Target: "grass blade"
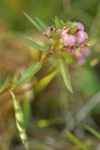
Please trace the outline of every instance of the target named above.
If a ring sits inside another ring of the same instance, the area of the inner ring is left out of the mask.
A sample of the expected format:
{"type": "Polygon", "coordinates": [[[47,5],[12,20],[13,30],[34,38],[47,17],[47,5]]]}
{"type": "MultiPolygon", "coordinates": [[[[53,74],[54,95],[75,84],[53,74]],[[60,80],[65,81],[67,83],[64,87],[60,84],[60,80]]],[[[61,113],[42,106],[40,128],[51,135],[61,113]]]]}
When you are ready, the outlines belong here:
{"type": "Polygon", "coordinates": [[[22,108],[24,117],[25,122],[24,120],[25,129],[26,128],[27,128],[29,123],[29,119],[31,115],[31,104],[30,100],[26,98],[27,99],[24,99],[22,108]]]}
{"type": "Polygon", "coordinates": [[[70,76],[67,66],[65,59],[61,56],[59,56],[60,67],[63,78],[66,86],[71,93],[73,93],[73,92],[70,81],[70,76]]]}
{"type": "Polygon", "coordinates": [[[100,133],[98,132],[88,125],[84,124],[81,124],[81,128],[82,127],[86,130],[88,131],[100,140],[100,133]]]}
{"type": "Polygon", "coordinates": [[[75,144],[80,150],[89,150],[83,143],[70,132],[67,130],[66,131],[67,136],[71,141],[71,142],[75,144]]]}
{"type": "Polygon", "coordinates": [[[12,95],[14,107],[15,113],[16,124],[19,132],[20,137],[24,146],[26,150],[29,150],[29,147],[26,133],[24,126],[24,119],[21,107],[19,102],[12,91],[10,91],[11,95],[12,95]]]}

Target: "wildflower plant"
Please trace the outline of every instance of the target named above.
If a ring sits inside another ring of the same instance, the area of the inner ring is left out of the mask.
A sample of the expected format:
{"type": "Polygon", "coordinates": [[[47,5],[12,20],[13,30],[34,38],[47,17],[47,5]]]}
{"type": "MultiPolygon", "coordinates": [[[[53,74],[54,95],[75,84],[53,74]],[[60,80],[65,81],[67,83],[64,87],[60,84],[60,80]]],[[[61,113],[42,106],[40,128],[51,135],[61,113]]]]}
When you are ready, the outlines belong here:
{"type": "Polygon", "coordinates": [[[27,44],[43,52],[40,61],[35,64],[33,64],[26,70],[24,74],[18,81],[13,84],[16,85],[21,83],[32,75],[33,75],[41,68],[43,63],[45,63],[48,59],[50,57],[56,55],[58,56],[59,64],[62,75],[66,86],[71,93],[73,92],[70,80],[70,77],[68,63],[69,65],[74,61],[78,62],[79,66],[80,65],[84,64],[85,62],[86,57],[90,56],[90,51],[88,39],[89,39],[88,35],[84,30],[84,26],[82,23],[78,22],[71,22],[69,21],[65,22],[61,20],[57,17],[56,16],[54,20],[53,18],[54,24],[54,25],[48,27],[43,21],[36,17],[33,19],[31,18],[24,12],[25,15],[33,24],[41,33],[41,34],[47,38],[48,43],[49,44],[44,46],[40,45],[32,40],[28,39],[29,38],[19,36],[19,38],[27,44]],[[74,58],[70,61],[70,63],[68,61],[70,57],[74,58]]]}

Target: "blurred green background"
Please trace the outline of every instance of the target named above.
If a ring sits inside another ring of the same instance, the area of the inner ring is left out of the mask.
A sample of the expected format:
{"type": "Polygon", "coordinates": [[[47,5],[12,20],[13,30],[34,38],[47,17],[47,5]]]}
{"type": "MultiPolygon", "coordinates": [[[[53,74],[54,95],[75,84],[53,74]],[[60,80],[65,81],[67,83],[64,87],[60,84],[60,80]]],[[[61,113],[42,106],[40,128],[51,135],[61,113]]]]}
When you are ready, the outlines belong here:
{"type": "MultiPolygon", "coordinates": [[[[37,50],[33,49],[22,42],[12,35],[13,32],[21,32],[26,35],[26,34],[40,42],[42,38],[41,33],[37,32],[35,28],[31,23],[25,16],[22,11],[24,11],[33,18],[37,16],[48,24],[48,26],[53,24],[53,19],[56,15],[66,22],[68,20],[73,21],[78,21],[83,23],[87,32],[89,36],[95,43],[91,49],[91,55],[83,66],[78,66],[73,64],[72,69],[75,70],[71,72],[71,80],[74,92],[74,94],[70,94],[63,83],[62,77],[58,74],[57,76],[52,77],[52,81],[50,81],[45,88],[38,89],[38,84],[35,90],[28,88],[33,85],[37,81],[41,79],[45,76],[50,73],[49,69],[52,68],[50,63],[45,64],[42,70],[31,80],[29,84],[23,85],[16,90],[18,97],[21,102],[25,116],[27,131],[30,141],[31,149],[42,150],[51,150],[55,149],[60,150],[68,149],[73,150],[77,150],[77,147],[70,143],[69,140],[62,136],[61,134],[67,125],[68,124],[64,122],[60,124],[61,120],[55,123],[49,127],[42,129],[43,122],[37,122],[41,119],[55,119],[59,118],[72,120],[78,114],[88,112],[83,119],[79,119],[83,116],[81,114],[76,121],[85,121],[91,126],[99,132],[100,130],[100,104],[98,99],[100,99],[100,33],[100,0],[34,0],[0,0],[0,85],[5,78],[8,73],[10,82],[14,73],[19,71],[23,72],[24,69],[27,68],[30,63],[38,61],[40,54],[37,50]],[[91,101],[90,105],[86,104],[91,101]],[[37,126],[33,125],[37,123],[37,126]],[[86,106],[86,109],[83,107],[86,106]],[[28,91],[24,89],[28,89],[28,91]]],[[[1,150],[23,150],[17,131],[14,118],[13,107],[11,98],[8,93],[0,97],[0,129],[1,133],[0,142],[1,146],[0,147],[1,150]]],[[[100,147],[99,142],[94,135],[93,137],[90,133],[89,135],[82,129],[78,128],[77,130],[72,129],[76,136],[77,136],[87,145],[96,150],[100,147]]]]}

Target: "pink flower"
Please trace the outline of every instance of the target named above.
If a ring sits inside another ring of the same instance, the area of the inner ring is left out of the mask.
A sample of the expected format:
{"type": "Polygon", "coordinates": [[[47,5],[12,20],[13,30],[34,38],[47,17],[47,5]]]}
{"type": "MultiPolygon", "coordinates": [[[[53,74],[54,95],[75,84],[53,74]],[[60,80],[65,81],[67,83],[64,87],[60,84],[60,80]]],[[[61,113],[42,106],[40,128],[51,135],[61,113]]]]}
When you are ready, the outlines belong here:
{"type": "Polygon", "coordinates": [[[81,44],[87,41],[88,39],[88,34],[86,32],[82,31],[77,31],[79,32],[75,32],[77,33],[75,34],[77,39],[77,43],[80,43],[81,44]]]}
{"type": "Polygon", "coordinates": [[[79,55],[76,57],[79,65],[83,65],[84,64],[86,60],[85,59],[82,55],[79,55]]]}
{"type": "Polygon", "coordinates": [[[84,31],[84,25],[82,23],[78,22],[76,23],[78,30],[84,31]]]}
{"type": "Polygon", "coordinates": [[[79,65],[83,65],[85,63],[86,59],[86,57],[89,57],[91,53],[90,48],[86,47],[83,48],[82,49],[81,47],[80,52],[76,57],[79,65]]]}
{"type": "Polygon", "coordinates": [[[80,53],[81,51],[81,54],[85,57],[89,57],[91,55],[91,51],[89,47],[84,47],[86,48],[81,48],[80,53]]]}
{"type": "MultiPolygon", "coordinates": [[[[59,45],[59,48],[61,48],[61,51],[66,51],[71,54],[75,53],[75,55],[79,63],[79,64],[83,64],[85,61],[86,57],[89,57],[91,53],[90,49],[87,47],[88,35],[84,30],[84,25],[82,23],[78,22],[74,23],[70,22],[69,21],[68,26],[62,22],[61,27],[62,28],[58,27],[60,28],[58,29],[55,24],[55,26],[49,26],[43,33],[43,35],[47,36],[48,38],[52,38],[52,41],[54,44],[54,49],[58,48],[59,45]],[[78,48],[78,52],[76,54],[75,51],[77,51],[78,48]],[[57,43],[57,48],[55,45],[56,45],[55,43],[57,43]],[[74,28],[75,27],[77,28],[74,28]]],[[[49,50],[49,54],[52,55],[52,51],[53,47],[50,52],[49,50]]]]}
{"type": "Polygon", "coordinates": [[[76,40],[77,39],[73,36],[66,33],[67,34],[65,34],[61,37],[60,41],[67,46],[71,47],[72,46],[75,44],[76,40]]]}

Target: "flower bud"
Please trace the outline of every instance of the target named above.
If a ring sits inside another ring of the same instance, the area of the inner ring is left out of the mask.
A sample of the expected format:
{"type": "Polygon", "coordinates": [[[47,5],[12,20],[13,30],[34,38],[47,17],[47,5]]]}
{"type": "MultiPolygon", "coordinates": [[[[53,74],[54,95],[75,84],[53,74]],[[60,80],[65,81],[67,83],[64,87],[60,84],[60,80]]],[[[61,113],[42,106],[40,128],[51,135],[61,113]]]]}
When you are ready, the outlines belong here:
{"type": "Polygon", "coordinates": [[[78,30],[84,31],[84,25],[82,23],[78,22],[76,23],[78,30]]]}
{"type": "Polygon", "coordinates": [[[84,64],[86,60],[84,59],[86,58],[81,55],[79,55],[76,57],[79,65],[83,65],[84,64]]]}
{"type": "Polygon", "coordinates": [[[86,48],[81,48],[80,50],[81,54],[85,57],[89,57],[91,55],[91,51],[89,47],[84,47],[86,48]]]}
{"type": "Polygon", "coordinates": [[[48,37],[49,38],[50,38],[50,34],[51,30],[53,33],[55,30],[56,29],[52,26],[49,26],[47,30],[43,32],[43,35],[48,37]]]}
{"type": "Polygon", "coordinates": [[[76,40],[77,39],[73,36],[66,33],[67,34],[65,34],[61,37],[60,41],[67,46],[71,47],[72,46],[75,44],[76,40]]]}
{"type": "Polygon", "coordinates": [[[75,51],[75,47],[73,45],[72,47],[68,47],[67,50],[69,53],[74,53],[75,51]]]}
{"type": "Polygon", "coordinates": [[[60,30],[59,28],[58,31],[57,29],[55,33],[57,34],[61,34],[62,32],[61,28],[60,30]]]}
{"type": "Polygon", "coordinates": [[[81,43],[81,44],[88,40],[88,34],[86,32],[82,31],[77,31],[79,32],[75,32],[77,33],[75,34],[77,39],[77,43],[81,43]]]}

